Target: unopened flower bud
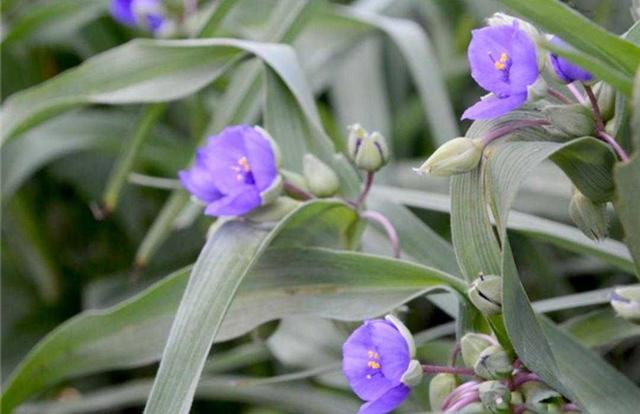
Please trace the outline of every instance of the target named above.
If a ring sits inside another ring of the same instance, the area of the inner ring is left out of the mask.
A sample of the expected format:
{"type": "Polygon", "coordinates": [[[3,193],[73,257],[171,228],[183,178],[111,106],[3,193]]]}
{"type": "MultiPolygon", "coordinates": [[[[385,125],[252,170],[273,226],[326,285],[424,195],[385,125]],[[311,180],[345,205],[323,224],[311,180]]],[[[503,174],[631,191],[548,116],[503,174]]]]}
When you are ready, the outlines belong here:
{"type": "Polygon", "coordinates": [[[335,194],[339,188],[339,179],[335,172],[326,164],[313,155],[311,154],[305,154],[303,161],[303,174],[311,193],[319,197],[329,197],[335,194]]]}
{"type": "Polygon", "coordinates": [[[485,316],[495,315],[501,313],[502,307],[502,278],[495,275],[481,275],[473,281],[467,293],[470,300],[485,316]]]}
{"type": "Polygon", "coordinates": [[[521,385],[519,389],[522,393],[527,404],[538,405],[550,402],[555,399],[561,397],[560,393],[552,389],[541,381],[530,381],[521,385]]]}
{"type": "Polygon", "coordinates": [[[508,386],[498,381],[487,381],[480,384],[479,389],[479,397],[485,409],[494,414],[505,414],[510,412],[511,391],[508,386]]]}
{"type": "Polygon", "coordinates": [[[615,112],[616,92],[614,88],[608,84],[600,81],[593,86],[593,91],[597,98],[598,105],[603,121],[606,122],[613,118],[615,112]]]}
{"type": "Polygon", "coordinates": [[[572,220],[585,235],[590,238],[597,241],[603,240],[608,235],[607,226],[608,228],[607,218],[606,203],[595,203],[579,191],[575,189],[569,205],[569,213],[572,220]]]}
{"type": "Polygon", "coordinates": [[[464,173],[472,170],[477,167],[481,159],[483,148],[483,144],[481,139],[472,139],[464,137],[458,137],[447,142],[438,148],[419,168],[413,169],[420,174],[428,174],[436,176],[449,176],[464,173]]]}
{"type": "Polygon", "coordinates": [[[442,405],[446,398],[458,385],[458,380],[455,375],[447,373],[441,373],[434,376],[429,383],[429,399],[431,407],[431,411],[436,412],[442,411],[442,405]]]}
{"type": "Polygon", "coordinates": [[[540,74],[535,82],[527,87],[527,102],[533,102],[545,98],[548,94],[548,84],[540,74]]]}
{"type": "Polygon", "coordinates": [[[573,104],[571,105],[551,105],[544,108],[543,113],[549,122],[556,128],[572,137],[593,136],[595,129],[595,124],[593,116],[590,109],[580,104],[573,104]]]}
{"type": "Polygon", "coordinates": [[[460,341],[461,353],[465,365],[469,366],[473,366],[479,358],[481,353],[490,346],[495,344],[495,341],[487,335],[474,333],[466,333],[460,341]]]}
{"type": "Polygon", "coordinates": [[[513,370],[512,362],[507,353],[503,348],[497,345],[492,345],[482,351],[479,356],[473,367],[476,374],[481,377],[487,379],[500,379],[508,377],[513,370]]]}
{"type": "Polygon", "coordinates": [[[611,297],[611,304],[619,317],[635,322],[640,322],[640,285],[624,287],[615,289],[611,297]]]}
{"type": "Polygon", "coordinates": [[[357,123],[349,127],[349,134],[348,147],[349,155],[359,169],[371,172],[377,171],[387,163],[389,158],[389,151],[384,137],[378,132],[374,132],[370,134],[357,123]]]}

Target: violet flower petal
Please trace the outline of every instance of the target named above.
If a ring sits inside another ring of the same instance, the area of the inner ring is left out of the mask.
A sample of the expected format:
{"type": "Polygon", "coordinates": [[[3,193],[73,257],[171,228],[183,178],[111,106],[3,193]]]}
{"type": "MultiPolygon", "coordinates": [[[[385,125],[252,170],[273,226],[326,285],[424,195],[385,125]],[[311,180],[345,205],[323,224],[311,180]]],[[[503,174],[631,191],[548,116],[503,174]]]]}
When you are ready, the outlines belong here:
{"type": "MultiPolygon", "coordinates": [[[[559,79],[566,83],[571,83],[575,81],[589,81],[593,79],[592,74],[567,60],[555,54],[551,53],[549,57],[551,65],[559,79]]],[[[550,43],[556,46],[566,48],[570,48],[570,46],[560,38],[554,36],[551,40],[550,43]]]]}
{"type": "Polygon", "coordinates": [[[133,12],[132,6],[133,0],[112,0],[110,6],[110,12],[114,19],[120,23],[129,26],[133,27],[137,25],[136,18],[133,12]]]}
{"type": "Polygon", "coordinates": [[[470,119],[474,120],[483,119],[492,119],[503,115],[523,105],[527,100],[527,93],[522,93],[520,94],[516,94],[503,98],[499,98],[492,94],[481,100],[466,110],[462,115],[461,119],[470,119]]]}
{"type": "Polygon", "coordinates": [[[385,414],[390,412],[403,403],[410,393],[410,388],[403,384],[401,384],[389,390],[384,394],[375,400],[363,404],[357,414],[385,414]]]}
{"type": "Polygon", "coordinates": [[[260,206],[262,202],[259,191],[253,186],[244,186],[233,193],[225,196],[213,202],[208,204],[205,210],[205,214],[213,216],[240,216],[248,213],[260,206]]]}

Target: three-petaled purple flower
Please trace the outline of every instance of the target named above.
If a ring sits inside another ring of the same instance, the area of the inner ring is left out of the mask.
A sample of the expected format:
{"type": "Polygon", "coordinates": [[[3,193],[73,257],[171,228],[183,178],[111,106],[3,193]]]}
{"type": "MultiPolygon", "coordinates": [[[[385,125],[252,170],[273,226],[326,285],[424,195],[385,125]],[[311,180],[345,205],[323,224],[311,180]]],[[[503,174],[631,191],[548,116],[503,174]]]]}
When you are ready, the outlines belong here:
{"type": "Polygon", "coordinates": [[[472,31],[472,38],[468,50],[468,57],[471,69],[471,76],[480,86],[491,93],[463,113],[462,119],[491,119],[502,115],[523,105],[528,99],[529,87],[535,83],[539,76],[539,69],[535,44],[528,34],[519,28],[517,21],[510,25],[492,26],[472,31]]]}
{"type": "Polygon", "coordinates": [[[154,33],[160,30],[166,22],[162,0],[112,0],[110,9],[113,18],[122,24],[132,27],[140,27],[154,33]]]}
{"type": "Polygon", "coordinates": [[[226,127],[217,135],[209,137],[207,144],[197,151],[194,165],[190,169],[179,172],[179,177],[183,186],[199,200],[207,205],[205,214],[213,216],[238,216],[246,214],[277,197],[280,190],[282,181],[278,169],[278,150],[266,131],[246,125],[226,127]]]}
{"type": "MultiPolygon", "coordinates": [[[[565,83],[571,83],[575,81],[589,81],[593,78],[592,74],[567,60],[555,54],[551,53],[549,59],[555,73],[560,80],[565,83]]],[[[569,48],[570,46],[560,38],[554,36],[550,41],[551,44],[561,48],[569,48]]]]}
{"type": "Polygon", "coordinates": [[[422,375],[422,369],[416,360],[412,360],[415,353],[415,347],[412,337],[404,325],[394,317],[388,315],[386,320],[377,319],[365,321],[363,325],[354,331],[343,345],[343,371],[353,391],[362,399],[366,401],[361,407],[358,414],[382,414],[390,412],[401,404],[408,396],[410,392],[409,385],[415,385],[420,379],[422,375]]]}

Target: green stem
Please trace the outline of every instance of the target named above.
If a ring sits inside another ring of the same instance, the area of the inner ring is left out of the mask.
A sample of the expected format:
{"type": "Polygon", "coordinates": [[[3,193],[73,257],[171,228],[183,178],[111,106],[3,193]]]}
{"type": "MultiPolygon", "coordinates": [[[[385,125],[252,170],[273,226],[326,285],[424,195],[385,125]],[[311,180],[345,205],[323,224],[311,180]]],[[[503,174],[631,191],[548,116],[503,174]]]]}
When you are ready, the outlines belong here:
{"type": "Polygon", "coordinates": [[[154,126],[167,107],[165,103],[149,105],[145,110],[132,138],[126,142],[121,153],[116,162],[109,176],[102,198],[102,203],[106,214],[111,213],[117,205],[121,191],[145,141],[154,126]]]}

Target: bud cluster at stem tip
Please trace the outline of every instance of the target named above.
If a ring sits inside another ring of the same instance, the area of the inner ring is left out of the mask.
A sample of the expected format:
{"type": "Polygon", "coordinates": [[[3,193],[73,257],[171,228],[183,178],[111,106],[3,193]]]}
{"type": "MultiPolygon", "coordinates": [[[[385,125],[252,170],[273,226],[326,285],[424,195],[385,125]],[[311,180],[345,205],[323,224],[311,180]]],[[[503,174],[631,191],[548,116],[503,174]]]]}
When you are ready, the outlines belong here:
{"type": "Polygon", "coordinates": [[[389,150],[384,137],[378,132],[368,133],[360,124],[355,124],[348,127],[349,131],[348,146],[348,152],[349,156],[354,162],[358,168],[370,172],[375,172],[384,166],[389,161],[389,150]]]}

